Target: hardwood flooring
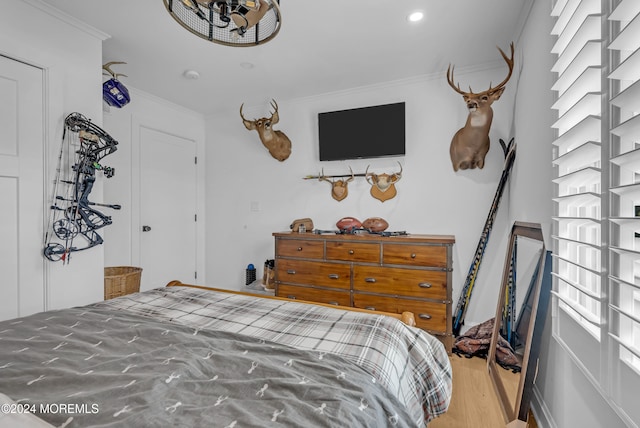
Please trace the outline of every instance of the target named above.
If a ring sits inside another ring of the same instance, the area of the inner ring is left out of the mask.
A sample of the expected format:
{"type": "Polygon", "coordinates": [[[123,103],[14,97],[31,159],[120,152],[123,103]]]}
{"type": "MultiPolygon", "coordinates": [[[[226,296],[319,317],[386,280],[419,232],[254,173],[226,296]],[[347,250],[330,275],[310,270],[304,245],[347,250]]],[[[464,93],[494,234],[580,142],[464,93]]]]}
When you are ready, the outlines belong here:
{"type": "Polygon", "coordinates": [[[477,357],[471,358],[466,358],[451,354],[450,359],[453,371],[453,393],[448,412],[430,422],[429,428],[504,428],[506,424],[501,407],[488,374],[486,360],[477,357]]]}

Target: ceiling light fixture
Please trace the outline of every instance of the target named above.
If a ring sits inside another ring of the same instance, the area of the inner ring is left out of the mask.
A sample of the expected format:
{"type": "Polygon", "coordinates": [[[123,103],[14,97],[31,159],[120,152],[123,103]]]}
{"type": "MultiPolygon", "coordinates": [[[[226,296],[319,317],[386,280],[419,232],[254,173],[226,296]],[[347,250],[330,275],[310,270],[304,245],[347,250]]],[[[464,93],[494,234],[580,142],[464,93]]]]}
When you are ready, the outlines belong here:
{"type": "Polygon", "coordinates": [[[424,13],[420,11],[417,11],[412,13],[408,16],[408,20],[411,22],[416,22],[421,21],[424,17],[424,13]]]}
{"type": "Polygon", "coordinates": [[[199,79],[200,75],[197,71],[193,70],[185,70],[183,73],[183,77],[188,80],[195,80],[199,79]]]}
{"type": "Polygon", "coordinates": [[[273,39],[279,32],[281,24],[281,16],[279,6],[279,0],[213,0],[163,0],[166,8],[170,15],[183,27],[192,33],[206,40],[227,46],[242,47],[255,46],[273,39]]]}

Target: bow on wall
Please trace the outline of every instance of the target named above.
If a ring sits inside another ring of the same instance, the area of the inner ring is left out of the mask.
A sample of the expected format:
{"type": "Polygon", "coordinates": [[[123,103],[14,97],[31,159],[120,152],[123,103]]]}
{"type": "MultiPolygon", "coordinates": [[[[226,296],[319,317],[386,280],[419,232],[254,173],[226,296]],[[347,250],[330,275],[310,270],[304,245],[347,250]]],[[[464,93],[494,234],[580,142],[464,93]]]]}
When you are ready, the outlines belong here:
{"type": "Polygon", "coordinates": [[[104,242],[97,230],[112,223],[111,218],[93,207],[99,206],[114,209],[121,209],[120,205],[91,202],[89,198],[96,178],[96,171],[102,171],[105,177],[109,178],[114,175],[114,169],[100,164],[101,159],[117,150],[118,142],[80,113],[73,113],[66,117],[61,147],[59,155],[53,194],[49,226],[45,236],[44,256],[51,261],[61,261],[68,264],[71,252],[86,250],[104,242]],[[79,237],[83,238],[83,245],[74,245],[74,240],[79,237]]]}

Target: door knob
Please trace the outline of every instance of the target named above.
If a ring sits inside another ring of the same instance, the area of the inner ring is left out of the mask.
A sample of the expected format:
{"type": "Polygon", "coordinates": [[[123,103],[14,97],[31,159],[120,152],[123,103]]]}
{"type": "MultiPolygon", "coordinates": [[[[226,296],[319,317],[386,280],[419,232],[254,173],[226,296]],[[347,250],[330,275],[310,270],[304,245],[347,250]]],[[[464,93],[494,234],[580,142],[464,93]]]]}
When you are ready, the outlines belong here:
{"type": "Polygon", "coordinates": [[[142,227],[142,231],[145,232],[147,232],[151,230],[151,227],[147,225],[143,225],[142,227]]]}

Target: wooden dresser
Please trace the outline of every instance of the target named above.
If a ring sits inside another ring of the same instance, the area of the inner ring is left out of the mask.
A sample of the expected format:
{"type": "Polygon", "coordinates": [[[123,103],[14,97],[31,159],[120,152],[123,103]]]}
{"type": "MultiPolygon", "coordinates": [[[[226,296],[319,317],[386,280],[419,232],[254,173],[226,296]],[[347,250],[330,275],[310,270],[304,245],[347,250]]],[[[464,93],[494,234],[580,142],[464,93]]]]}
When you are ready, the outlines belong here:
{"type": "Polygon", "coordinates": [[[453,344],[452,329],[452,247],[456,239],[450,235],[414,235],[387,237],[371,234],[343,235],[284,232],[273,234],[275,241],[276,296],[339,305],[398,313],[409,311],[415,313],[417,326],[437,336],[450,353],[453,344]]]}

